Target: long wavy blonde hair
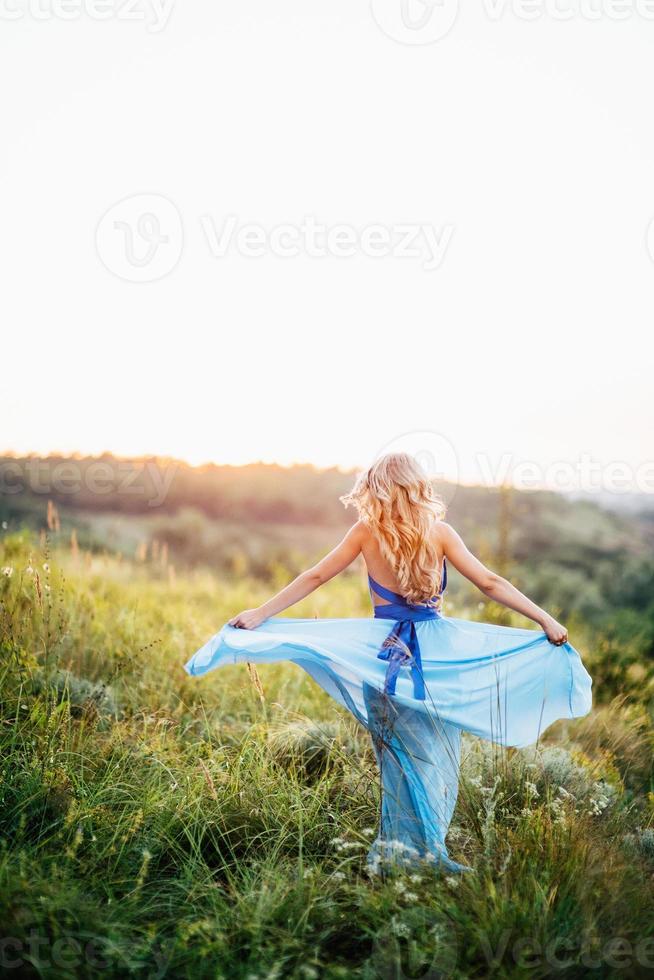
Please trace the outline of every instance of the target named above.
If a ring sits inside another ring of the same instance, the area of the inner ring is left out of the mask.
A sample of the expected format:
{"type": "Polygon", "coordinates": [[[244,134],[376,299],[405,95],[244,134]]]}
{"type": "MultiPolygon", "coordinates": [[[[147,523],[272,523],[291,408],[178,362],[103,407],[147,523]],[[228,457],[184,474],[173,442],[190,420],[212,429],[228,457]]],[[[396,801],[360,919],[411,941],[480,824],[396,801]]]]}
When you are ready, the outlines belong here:
{"type": "Polygon", "coordinates": [[[346,507],[351,504],[357,508],[360,518],[378,541],[382,554],[395,573],[403,596],[412,604],[430,604],[440,589],[439,557],[431,532],[435,523],[444,516],[445,508],[426,473],[415,458],[405,453],[390,453],[381,457],[366,471],[359,476],[352,490],[340,499],[346,507]]]}

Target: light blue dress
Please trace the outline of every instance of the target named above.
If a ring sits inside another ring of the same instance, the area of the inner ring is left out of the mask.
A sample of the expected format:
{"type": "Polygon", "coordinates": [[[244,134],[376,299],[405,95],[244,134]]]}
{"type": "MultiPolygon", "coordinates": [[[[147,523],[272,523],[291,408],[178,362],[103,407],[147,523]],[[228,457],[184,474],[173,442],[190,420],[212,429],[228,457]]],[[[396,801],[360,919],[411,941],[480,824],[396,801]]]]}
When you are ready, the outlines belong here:
{"type": "MultiPolygon", "coordinates": [[[[457,797],[462,730],[503,745],[521,747],[533,744],[553,721],[583,716],[592,709],[591,680],[576,650],[569,644],[554,647],[540,630],[505,627],[446,617],[433,605],[414,605],[369,578],[375,618],[325,619],[270,618],[253,631],[224,626],[184,666],[195,677],[226,664],[249,662],[260,664],[289,660],[304,669],[337,703],[347,708],[370,733],[381,774],[382,798],[379,832],[367,858],[372,868],[393,861],[408,863],[425,859],[453,872],[466,869],[448,857],[445,840],[457,797]],[[388,601],[375,604],[375,597],[388,601]]],[[[447,584],[444,564],[441,593],[447,584]]]]}

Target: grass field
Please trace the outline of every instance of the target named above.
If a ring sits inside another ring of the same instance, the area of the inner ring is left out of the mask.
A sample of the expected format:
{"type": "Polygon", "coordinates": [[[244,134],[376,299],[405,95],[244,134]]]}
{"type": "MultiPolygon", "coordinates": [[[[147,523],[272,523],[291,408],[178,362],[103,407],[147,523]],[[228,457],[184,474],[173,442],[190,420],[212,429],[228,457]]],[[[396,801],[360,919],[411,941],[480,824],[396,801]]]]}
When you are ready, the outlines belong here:
{"type": "MultiPolygon", "coordinates": [[[[233,612],[262,600],[271,588],[260,580],[195,571],[175,575],[164,560],[139,562],[61,547],[50,553],[47,541],[22,532],[3,535],[0,546],[1,649],[0,970],[7,976],[79,977],[318,978],[641,976],[654,972],[653,663],[642,656],[638,628],[623,637],[579,620],[571,635],[595,681],[596,707],[590,717],[552,727],[535,750],[503,750],[471,738],[466,741],[461,792],[449,840],[452,855],[473,865],[476,873],[459,878],[428,872],[369,878],[363,860],[377,821],[378,778],[368,737],[295,666],[229,667],[200,680],[186,677],[181,665],[233,612]]],[[[339,578],[291,612],[295,615],[367,615],[364,581],[354,575],[339,578]]],[[[448,608],[451,615],[493,616],[493,608],[448,608]]]]}

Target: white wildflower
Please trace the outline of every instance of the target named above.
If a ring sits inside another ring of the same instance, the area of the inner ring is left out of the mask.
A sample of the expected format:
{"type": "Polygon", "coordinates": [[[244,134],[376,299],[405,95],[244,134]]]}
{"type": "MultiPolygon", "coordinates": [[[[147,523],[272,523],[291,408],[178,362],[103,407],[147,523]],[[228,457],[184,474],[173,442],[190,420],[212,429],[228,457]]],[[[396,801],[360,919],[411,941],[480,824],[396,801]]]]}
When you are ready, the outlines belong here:
{"type": "Polygon", "coordinates": [[[50,567],[48,563],[46,562],[44,562],[42,567],[44,572],[48,573],[50,571],[50,567]]]}
{"type": "Polygon", "coordinates": [[[494,797],[499,785],[501,782],[501,777],[498,773],[495,778],[492,786],[489,787],[481,786],[481,792],[483,796],[492,798],[494,797]]]}
{"type": "Polygon", "coordinates": [[[413,892],[411,892],[407,891],[404,896],[404,897],[407,902],[417,902],[418,900],[418,895],[413,892]]]}
{"type": "Polygon", "coordinates": [[[338,838],[334,841],[331,842],[334,843],[336,851],[342,852],[358,848],[362,846],[361,842],[353,841],[348,841],[338,838]]]}
{"type": "Polygon", "coordinates": [[[2,574],[7,577],[11,577],[13,573],[13,567],[9,566],[6,566],[2,568],[2,574]]]}
{"type": "Polygon", "coordinates": [[[589,799],[589,813],[594,816],[598,816],[611,805],[616,791],[614,786],[600,781],[593,784],[593,791],[595,795],[589,799]]]}
{"type": "Polygon", "coordinates": [[[540,795],[536,785],[532,782],[526,780],[525,787],[527,792],[530,797],[534,798],[538,798],[540,795]]]}
{"type": "Polygon", "coordinates": [[[554,819],[554,823],[564,824],[566,815],[564,804],[562,799],[556,798],[550,801],[550,811],[554,819]]]}
{"type": "Polygon", "coordinates": [[[600,815],[608,806],[610,802],[609,798],[605,796],[599,796],[596,798],[590,798],[589,803],[590,808],[588,812],[592,815],[600,815]]]}

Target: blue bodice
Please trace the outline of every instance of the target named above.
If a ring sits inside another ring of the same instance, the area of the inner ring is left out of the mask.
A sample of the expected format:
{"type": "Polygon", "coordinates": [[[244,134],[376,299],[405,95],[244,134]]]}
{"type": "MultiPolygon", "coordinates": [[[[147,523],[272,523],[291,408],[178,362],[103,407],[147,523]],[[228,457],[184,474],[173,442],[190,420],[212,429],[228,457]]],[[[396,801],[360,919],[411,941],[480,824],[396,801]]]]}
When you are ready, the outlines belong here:
{"type": "Polygon", "coordinates": [[[410,666],[414,687],[414,697],[418,700],[425,700],[425,690],[420,649],[415,623],[441,618],[435,602],[441,598],[447,583],[447,570],[444,558],[441,585],[438,595],[433,598],[430,604],[413,604],[408,602],[406,598],[379,584],[369,575],[369,584],[371,592],[388,601],[383,604],[373,604],[375,618],[391,619],[396,622],[378,654],[378,658],[388,662],[384,688],[384,693],[395,695],[397,678],[402,667],[410,666]]]}

